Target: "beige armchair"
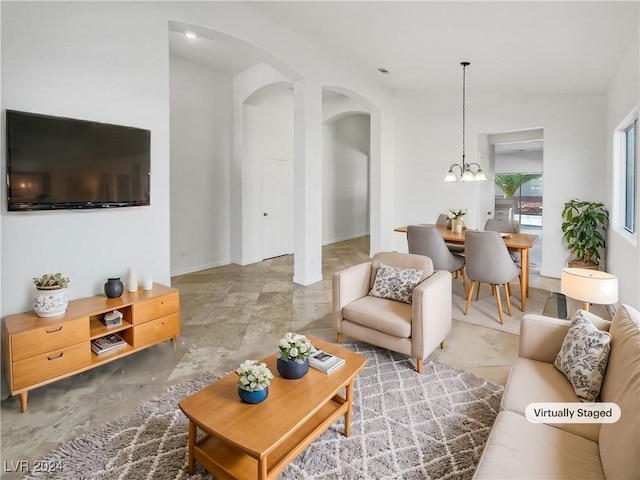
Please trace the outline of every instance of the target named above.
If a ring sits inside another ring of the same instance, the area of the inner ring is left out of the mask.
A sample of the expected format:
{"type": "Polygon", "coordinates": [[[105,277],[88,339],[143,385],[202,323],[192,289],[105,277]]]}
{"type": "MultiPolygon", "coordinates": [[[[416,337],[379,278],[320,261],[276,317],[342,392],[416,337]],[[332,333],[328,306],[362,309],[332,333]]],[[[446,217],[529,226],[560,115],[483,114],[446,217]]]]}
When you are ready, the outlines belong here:
{"type": "Polygon", "coordinates": [[[452,306],[452,274],[447,271],[434,271],[431,259],[425,256],[390,252],[383,252],[375,255],[372,261],[354,266],[333,274],[333,310],[332,325],[337,334],[338,343],[342,342],[343,335],[416,358],[418,373],[422,373],[423,360],[439,345],[443,348],[445,338],[451,330],[452,306]],[[422,278],[413,291],[411,304],[368,295],[373,285],[379,263],[390,266],[406,269],[423,269],[422,278]]]}

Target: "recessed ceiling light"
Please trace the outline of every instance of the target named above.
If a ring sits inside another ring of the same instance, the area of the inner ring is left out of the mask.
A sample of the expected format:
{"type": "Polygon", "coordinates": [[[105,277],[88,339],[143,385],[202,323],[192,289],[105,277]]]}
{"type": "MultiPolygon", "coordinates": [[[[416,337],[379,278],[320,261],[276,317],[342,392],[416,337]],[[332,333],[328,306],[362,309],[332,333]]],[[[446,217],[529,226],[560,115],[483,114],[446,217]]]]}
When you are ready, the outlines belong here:
{"type": "Polygon", "coordinates": [[[378,68],[377,70],[380,72],[384,74],[388,74],[390,73],[386,68],[382,67],[378,68]]]}
{"type": "Polygon", "coordinates": [[[197,37],[197,36],[194,32],[188,31],[189,32],[185,32],[185,36],[190,39],[196,39],[197,37]]]}

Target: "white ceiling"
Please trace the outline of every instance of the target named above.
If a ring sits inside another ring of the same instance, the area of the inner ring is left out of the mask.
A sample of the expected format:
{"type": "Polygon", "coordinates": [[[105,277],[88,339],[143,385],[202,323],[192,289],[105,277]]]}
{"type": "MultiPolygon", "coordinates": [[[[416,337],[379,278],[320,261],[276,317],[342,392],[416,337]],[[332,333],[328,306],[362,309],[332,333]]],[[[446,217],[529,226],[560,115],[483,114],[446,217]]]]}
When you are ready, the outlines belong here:
{"type": "Polygon", "coordinates": [[[225,35],[216,35],[200,27],[192,26],[179,22],[171,22],[169,28],[169,41],[170,53],[175,56],[183,58],[205,67],[214,69],[234,75],[256,64],[269,61],[269,56],[257,48],[242,42],[233,42],[225,35]],[[183,34],[188,31],[197,34],[197,38],[193,39],[188,38],[183,34]]]}
{"type": "MultiPolygon", "coordinates": [[[[370,74],[394,90],[459,91],[462,75],[460,61],[471,61],[471,66],[467,68],[467,90],[471,92],[526,93],[605,93],[615,71],[639,26],[639,1],[533,1],[460,2],[450,1],[328,1],[261,1],[245,3],[268,18],[370,74]],[[376,72],[379,66],[390,70],[389,76],[376,72]]],[[[188,43],[173,33],[169,39],[172,53],[220,70],[234,73],[263,58],[264,52],[235,52],[237,46],[221,49],[219,45],[207,45],[211,40],[201,38],[188,43]]]]}

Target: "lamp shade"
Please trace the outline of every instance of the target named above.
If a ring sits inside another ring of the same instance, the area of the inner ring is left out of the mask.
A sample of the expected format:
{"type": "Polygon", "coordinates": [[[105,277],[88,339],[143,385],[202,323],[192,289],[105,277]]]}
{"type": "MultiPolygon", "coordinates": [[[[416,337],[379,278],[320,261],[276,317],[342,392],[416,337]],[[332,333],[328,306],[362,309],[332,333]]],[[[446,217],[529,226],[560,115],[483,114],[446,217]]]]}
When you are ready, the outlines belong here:
{"type": "Polygon", "coordinates": [[[451,168],[446,175],[444,179],[445,182],[453,182],[457,181],[456,175],[455,174],[451,168]]]}
{"type": "Polygon", "coordinates": [[[603,305],[610,305],[618,302],[618,278],[611,274],[601,271],[576,268],[563,268],[561,275],[561,293],[568,297],[584,302],[603,305]]]}
{"type": "Polygon", "coordinates": [[[479,168],[475,174],[475,181],[487,181],[486,176],[482,170],[480,169],[479,168]]]}
{"type": "Polygon", "coordinates": [[[462,176],[461,181],[466,182],[474,181],[474,175],[468,167],[464,172],[462,176]]]}

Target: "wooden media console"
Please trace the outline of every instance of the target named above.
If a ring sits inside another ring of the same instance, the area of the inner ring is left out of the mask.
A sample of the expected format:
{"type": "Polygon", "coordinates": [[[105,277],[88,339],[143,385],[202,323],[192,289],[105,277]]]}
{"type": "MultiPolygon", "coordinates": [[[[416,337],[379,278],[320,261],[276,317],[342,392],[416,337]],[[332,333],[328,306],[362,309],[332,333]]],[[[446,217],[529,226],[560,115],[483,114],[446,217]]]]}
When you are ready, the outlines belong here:
{"type": "Polygon", "coordinates": [[[38,317],[33,311],[4,317],[2,336],[5,372],[11,395],[19,395],[22,412],[26,412],[28,392],[33,389],[91,369],[170,339],[176,344],[176,339],[180,332],[179,290],[155,283],[151,290],[125,291],[121,297],[111,298],[101,295],[70,301],[66,313],[60,316],[49,318],[38,317]],[[98,356],[91,349],[91,340],[115,333],[126,341],[126,346],[113,352],[98,356]],[[101,321],[105,314],[115,310],[121,311],[123,317],[121,326],[107,327],[101,321]]]}

